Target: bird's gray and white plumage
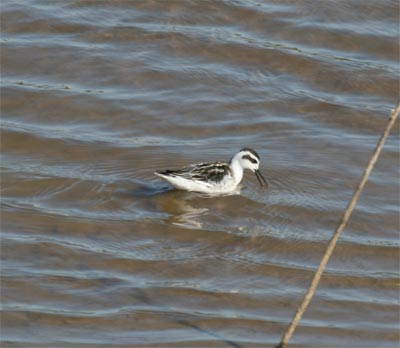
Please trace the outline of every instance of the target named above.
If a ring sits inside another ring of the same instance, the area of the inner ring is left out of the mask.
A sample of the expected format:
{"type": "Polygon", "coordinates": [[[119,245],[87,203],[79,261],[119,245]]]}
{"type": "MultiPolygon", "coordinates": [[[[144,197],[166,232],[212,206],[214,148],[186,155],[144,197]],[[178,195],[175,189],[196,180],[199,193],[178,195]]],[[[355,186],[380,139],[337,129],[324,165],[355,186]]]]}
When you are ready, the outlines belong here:
{"type": "Polygon", "coordinates": [[[156,173],[161,174],[172,177],[181,177],[185,179],[192,180],[196,180],[204,182],[213,182],[217,183],[221,181],[225,176],[230,174],[230,170],[229,166],[225,163],[221,162],[209,162],[205,163],[201,163],[192,165],[176,170],[165,170],[156,173]]]}
{"type": "Polygon", "coordinates": [[[192,191],[207,193],[228,193],[234,191],[242,179],[244,169],[249,169],[254,172],[261,185],[265,187],[268,185],[259,170],[260,157],[255,150],[248,148],[244,148],[234,155],[228,163],[224,162],[210,162],[195,164],[176,170],[166,170],[154,172],[155,174],[172,184],[175,188],[192,191]]]}

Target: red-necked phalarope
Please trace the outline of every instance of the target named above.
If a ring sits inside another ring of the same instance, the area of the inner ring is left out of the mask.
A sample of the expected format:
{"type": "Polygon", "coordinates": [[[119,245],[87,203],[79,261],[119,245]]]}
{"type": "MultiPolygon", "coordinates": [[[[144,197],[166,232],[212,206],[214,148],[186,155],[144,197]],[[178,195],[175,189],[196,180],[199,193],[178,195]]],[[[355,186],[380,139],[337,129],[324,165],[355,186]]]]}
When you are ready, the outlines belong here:
{"type": "Polygon", "coordinates": [[[229,193],[235,190],[243,178],[243,170],[248,169],[254,172],[261,186],[265,187],[269,186],[259,170],[260,158],[255,150],[248,148],[244,148],[233,156],[229,163],[221,162],[201,163],[192,165],[176,170],[167,170],[154,172],[156,175],[167,181],[177,188],[183,190],[205,193],[229,193]]]}

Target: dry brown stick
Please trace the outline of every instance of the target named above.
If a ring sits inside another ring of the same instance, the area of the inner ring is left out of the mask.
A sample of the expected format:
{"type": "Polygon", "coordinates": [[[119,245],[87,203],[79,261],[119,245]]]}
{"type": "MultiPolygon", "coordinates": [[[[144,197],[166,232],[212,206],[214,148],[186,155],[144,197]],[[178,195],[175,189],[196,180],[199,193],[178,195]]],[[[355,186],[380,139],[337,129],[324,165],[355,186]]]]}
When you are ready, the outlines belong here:
{"type": "Polygon", "coordinates": [[[324,270],[335,247],[337,241],[341,233],[345,227],[349,219],[353,209],[364,186],[379,156],[385,141],[400,112],[400,104],[398,104],[395,110],[393,110],[386,128],[380,139],[367,167],[364,172],[360,182],[353,195],[344,213],[341,221],[331,239],[323,256],[319,266],[313,278],[309,288],[303,300],[291,321],[286,331],[282,337],[281,341],[277,348],[285,348],[288,342],[296,329],[297,325],[311,300],[318,285],[324,270]]]}

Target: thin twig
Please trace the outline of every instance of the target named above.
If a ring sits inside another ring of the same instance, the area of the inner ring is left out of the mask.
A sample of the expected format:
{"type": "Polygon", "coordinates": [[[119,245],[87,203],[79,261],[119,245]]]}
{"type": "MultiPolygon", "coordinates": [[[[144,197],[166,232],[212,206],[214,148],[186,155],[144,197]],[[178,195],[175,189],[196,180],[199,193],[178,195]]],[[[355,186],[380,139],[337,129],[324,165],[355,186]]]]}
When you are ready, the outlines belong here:
{"type": "Polygon", "coordinates": [[[400,112],[400,104],[398,104],[396,108],[392,113],[386,128],[380,139],[367,167],[364,172],[360,182],[357,187],[343,215],[342,219],[331,239],[323,256],[319,266],[313,278],[309,288],[301,304],[295,314],[286,331],[282,337],[281,341],[277,348],[285,348],[288,342],[296,329],[297,325],[311,300],[318,285],[321,277],[332,253],[339,237],[346,225],[349,219],[353,209],[364,186],[379,156],[385,141],[400,112]]]}

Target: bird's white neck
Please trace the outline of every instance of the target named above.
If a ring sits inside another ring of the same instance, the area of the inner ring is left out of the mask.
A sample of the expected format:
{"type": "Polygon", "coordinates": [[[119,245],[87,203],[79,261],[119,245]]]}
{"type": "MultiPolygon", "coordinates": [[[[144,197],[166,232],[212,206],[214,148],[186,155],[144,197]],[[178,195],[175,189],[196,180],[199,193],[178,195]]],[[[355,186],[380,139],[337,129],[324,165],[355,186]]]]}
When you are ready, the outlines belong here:
{"type": "Polygon", "coordinates": [[[230,162],[230,168],[233,176],[235,180],[235,183],[236,185],[240,183],[243,177],[243,168],[240,162],[240,157],[236,156],[234,156],[230,162]]]}

